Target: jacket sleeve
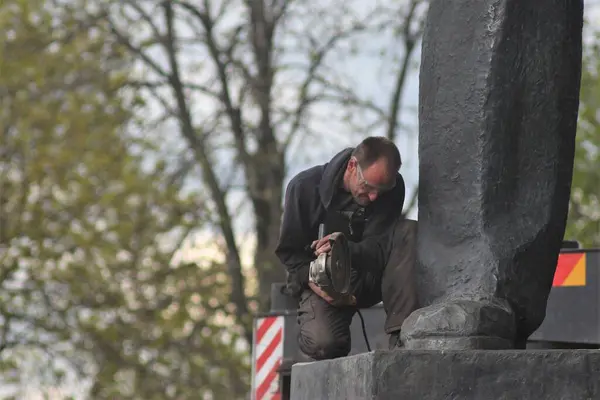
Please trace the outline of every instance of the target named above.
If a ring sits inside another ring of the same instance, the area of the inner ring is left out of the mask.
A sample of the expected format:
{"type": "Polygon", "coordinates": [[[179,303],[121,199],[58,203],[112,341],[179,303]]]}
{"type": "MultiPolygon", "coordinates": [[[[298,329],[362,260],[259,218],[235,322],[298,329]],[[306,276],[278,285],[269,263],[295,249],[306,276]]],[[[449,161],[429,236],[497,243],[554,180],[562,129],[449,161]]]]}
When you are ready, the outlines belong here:
{"type": "Polygon", "coordinates": [[[380,271],[384,269],[390,254],[392,242],[391,237],[396,220],[402,215],[405,192],[403,181],[402,183],[381,206],[373,215],[371,221],[368,222],[363,235],[363,240],[357,243],[349,243],[350,250],[353,263],[370,269],[374,271],[380,271]]]}
{"type": "Polygon", "coordinates": [[[302,194],[306,194],[301,187],[302,181],[299,179],[293,179],[288,185],[285,196],[283,215],[278,244],[276,248],[275,253],[279,259],[284,265],[288,273],[288,288],[293,292],[298,292],[300,289],[308,286],[310,262],[315,258],[313,252],[307,249],[315,238],[312,238],[310,224],[307,213],[309,208],[307,203],[302,194]]]}

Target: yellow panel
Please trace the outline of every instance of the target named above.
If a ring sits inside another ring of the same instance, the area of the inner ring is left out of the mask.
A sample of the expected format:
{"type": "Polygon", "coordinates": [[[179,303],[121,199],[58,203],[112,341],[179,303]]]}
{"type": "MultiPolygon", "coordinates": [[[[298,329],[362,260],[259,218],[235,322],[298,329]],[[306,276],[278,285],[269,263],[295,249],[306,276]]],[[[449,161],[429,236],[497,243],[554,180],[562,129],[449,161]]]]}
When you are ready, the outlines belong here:
{"type": "Polygon", "coordinates": [[[561,286],[586,286],[586,256],[584,253],[567,278],[565,280],[561,286]]]}

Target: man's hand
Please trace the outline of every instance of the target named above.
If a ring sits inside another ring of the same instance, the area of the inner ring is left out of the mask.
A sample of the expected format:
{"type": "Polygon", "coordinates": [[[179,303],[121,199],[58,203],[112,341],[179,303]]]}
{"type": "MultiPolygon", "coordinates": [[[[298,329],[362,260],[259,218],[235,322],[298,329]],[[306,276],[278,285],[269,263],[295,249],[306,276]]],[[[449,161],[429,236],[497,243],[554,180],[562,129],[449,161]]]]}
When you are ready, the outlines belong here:
{"type": "Polygon", "coordinates": [[[313,292],[333,306],[355,306],[357,302],[355,295],[346,295],[341,297],[337,299],[334,299],[312,282],[309,282],[309,286],[313,292]]]}
{"type": "Polygon", "coordinates": [[[313,241],[310,248],[315,249],[315,255],[318,256],[321,254],[331,252],[331,245],[330,240],[334,240],[339,234],[339,232],[335,232],[326,236],[321,239],[313,241]]]}
{"type": "Polygon", "coordinates": [[[334,299],[331,297],[314,283],[313,282],[309,282],[309,286],[313,292],[326,301],[331,304],[333,303],[334,299]]]}

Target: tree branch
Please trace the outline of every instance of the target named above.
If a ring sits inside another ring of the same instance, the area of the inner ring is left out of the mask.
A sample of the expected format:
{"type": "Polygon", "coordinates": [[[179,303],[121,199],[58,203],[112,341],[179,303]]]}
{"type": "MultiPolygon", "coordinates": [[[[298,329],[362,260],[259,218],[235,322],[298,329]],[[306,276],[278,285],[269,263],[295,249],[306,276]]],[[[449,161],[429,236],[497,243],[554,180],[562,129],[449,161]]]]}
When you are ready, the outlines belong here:
{"type": "Polygon", "coordinates": [[[261,111],[260,124],[258,131],[258,136],[259,148],[266,151],[276,141],[271,124],[271,98],[274,73],[272,59],[272,53],[274,25],[268,20],[264,2],[260,1],[246,0],[246,5],[249,11],[251,31],[251,40],[257,73],[256,78],[252,80],[254,97],[261,111]]]}
{"type": "Polygon", "coordinates": [[[119,43],[127,48],[132,54],[141,59],[144,63],[148,67],[161,77],[167,80],[169,79],[169,73],[160,67],[161,66],[145,53],[142,47],[135,46],[128,38],[127,36],[120,32],[117,28],[116,24],[110,18],[107,12],[107,19],[109,24],[109,28],[111,32],[115,37],[119,43]]]}
{"type": "Polygon", "coordinates": [[[404,39],[404,58],[396,79],[396,82],[390,103],[390,109],[388,119],[387,130],[386,134],[387,138],[393,141],[396,139],[396,130],[398,126],[399,113],[401,106],[402,98],[402,94],[408,73],[408,69],[413,52],[417,41],[423,30],[421,23],[419,28],[416,32],[412,33],[410,28],[415,16],[415,12],[417,7],[423,0],[412,0],[409,7],[408,12],[403,22],[402,36],[404,39]]]}
{"type": "Polygon", "coordinates": [[[209,5],[207,0],[205,0],[205,11],[203,12],[196,7],[184,1],[179,1],[178,4],[197,18],[205,29],[206,39],[206,45],[212,60],[215,66],[219,82],[221,87],[220,100],[224,106],[230,122],[235,144],[240,161],[247,166],[251,166],[251,159],[248,153],[245,140],[242,119],[241,110],[234,106],[232,99],[226,70],[226,66],[222,58],[223,53],[219,48],[215,39],[213,30],[215,22],[208,13],[209,5]]]}
{"type": "MultiPolygon", "coordinates": [[[[298,107],[294,113],[294,117],[291,128],[282,146],[285,151],[297,135],[306,111],[311,104],[317,97],[309,97],[310,86],[315,82],[320,82],[326,86],[331,87],[324,79],[318,76],[317,72],[328,54],[340,41],[346,39],[354,34],[365,30],[365,25],[360,23],[356,23],[349,29],[331,36],[324,45],[313,52],[307,72],[307,75],[303,83],[301,84],[298,96],[298,107]]],[[[342,89],[347,95],[350,90],[342,89]]]]}
{"type": "MultiPolygon", "coordinates": [[[[155,89],[164,87],[169,86],[169,82],[156,81],[148,80],[130,80],[127,84],[133,88],[153,88],[155,89]]],[[[217,100],[219,99],[219,95],[211,89],[205,85],[195,83],[185,82],[181,82],[183,88],[193,90],[209,96],[217,100]]]]}
{"type": "Polygon", "coordinates": [[[167,26],[167,38],[165,45],[171,70],[169,81],[178,106],[181,131],[193,150],[202,168],[204,180],[208,187],[216,204],[220,220],[220,226],[227,244],[228,256],[228,269],[232,282],[231,301],[236,307],[236,316],[242,326],[248,311],[244,288],[244,277],[241,270],[241,261],[233,230],[232,221],[225,200],[225,193],[221,190],[210,161],[203,140],[199,140],[194,129],[183,91],[183,85],[181,81],[178,62],[175,51],[176,45],[176,39],[174,31],[174,16],[171,2],[166,0],[163,4],[165,21],[167,26]]]}

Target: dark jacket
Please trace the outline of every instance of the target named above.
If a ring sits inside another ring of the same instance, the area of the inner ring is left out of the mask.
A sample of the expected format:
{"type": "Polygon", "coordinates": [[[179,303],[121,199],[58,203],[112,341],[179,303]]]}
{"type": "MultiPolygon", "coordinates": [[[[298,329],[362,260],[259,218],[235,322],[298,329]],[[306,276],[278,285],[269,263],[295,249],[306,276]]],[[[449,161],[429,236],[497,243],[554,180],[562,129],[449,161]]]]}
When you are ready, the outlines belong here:
{"type": "MultiPolygon", "coordinates": [[[[343,176],[353,148],[347,148],[338,153],[328,163],[316,166],[301,172],[292,179],[286,188],[284,209],[279,240],[275,253],[288,270],[288,290],[294,295],[298,295],[302,289],[307,287],[309,264],[315,258],[312,251],[306,249],[318,236],[318,229],[332,203],[333,197],[342,182],[343,176]]],[[[384,268],[390,251],[389,240],[382,240],[402,212],[405,195],[405,182],[398,172],[396,185],[394,189],[380,196],[367,207],[368,218],[365,225],[361,242],[350,243],[350,247],[353,265],[380,271],[384,268]]]]}

